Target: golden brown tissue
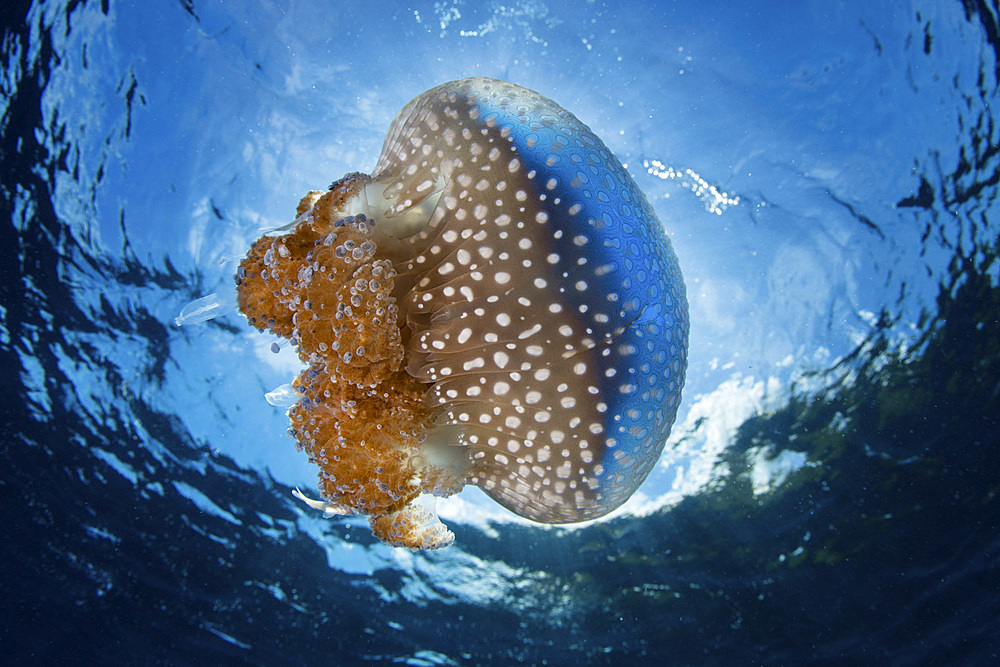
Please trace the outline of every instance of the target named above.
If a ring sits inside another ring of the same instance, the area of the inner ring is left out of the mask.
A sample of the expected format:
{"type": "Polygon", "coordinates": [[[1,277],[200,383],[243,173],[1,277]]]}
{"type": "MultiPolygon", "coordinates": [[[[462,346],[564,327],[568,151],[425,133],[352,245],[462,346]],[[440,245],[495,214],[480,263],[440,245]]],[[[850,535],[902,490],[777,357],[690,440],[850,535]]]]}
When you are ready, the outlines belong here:
{"type": "Polygon", "coordinates": [[[449,545],[454,537],[427,509],[410,503],[422,492],[444,495],[459,490],[464,483],[454,475],[423,462],[418,450],[430,426],[431,414],[424,405],[425,386],[402,370],[404,350],[394,289],[396,273],[390,260],[378,258],[373,222],[362,215],[345,215],[345,202],[358,195],[371,178],[353,173],[334,184],[328,192],[310,192],[298,203],[297,221],[286,234],[261,237],[254,243],[236,274],[239,307],[252,325],[291,340],[306,367],[292,384],[301,398],[289,411],[291,430],[299,445],[320,468],[319,487],[325,501],[340,513],[368,514],[374,534],[389,544],[417,549],[437,548],[449,545]]]}

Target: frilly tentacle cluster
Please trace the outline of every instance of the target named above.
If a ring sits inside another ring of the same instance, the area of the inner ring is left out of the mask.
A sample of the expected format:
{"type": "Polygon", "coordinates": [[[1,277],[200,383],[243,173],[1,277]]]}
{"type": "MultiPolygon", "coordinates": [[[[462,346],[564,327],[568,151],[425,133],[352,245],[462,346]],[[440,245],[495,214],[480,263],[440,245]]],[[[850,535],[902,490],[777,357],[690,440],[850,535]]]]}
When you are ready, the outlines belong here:
{"type": "Polygon", "coordinates": [[[462,481],[425,462],[417,454],[433,417],[424,404],[425,386],[401,370],[404,353],[394,290],[396,273],[390,260],[378,258],[373,222],[363,215],[346,215],[345,203],[358,194],[371,178],[355,173],[334,184],[329,192],[310,192],[301,200],[290,232],[259,238],[237,270],[238,304],[252,325],[290,339],[306,367],[293,384],[301,398],[289,411],[292,435],[320,469],[320,489],[326,502],[349,512],[370,515],[374,534],[390,544],[418,549],[438,548],[450,544],[454,537],[426,508],[409,504],[422,492],[445,494],[461,488],[462,481]]]}

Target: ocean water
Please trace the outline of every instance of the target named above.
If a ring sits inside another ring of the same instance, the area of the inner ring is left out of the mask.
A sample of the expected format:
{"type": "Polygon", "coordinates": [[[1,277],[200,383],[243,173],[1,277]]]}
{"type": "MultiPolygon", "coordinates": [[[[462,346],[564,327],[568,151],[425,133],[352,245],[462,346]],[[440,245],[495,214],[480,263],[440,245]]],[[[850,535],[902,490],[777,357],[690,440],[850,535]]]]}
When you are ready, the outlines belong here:
{"type": "Polygon", "coordinates": [[[1000,134],[994,109],[1000,101],[1000,25],[997,7],[985,2],[604,3],[600,2],[165,2],[8,0],[4,3],[0,95],[0,514],[0,655],[9,664],[472,664],[989,664],[1000,654],[1000,203],[1000,134]],[[392,116],[411,98],[441,82],[466,76],[495,76],[538,90],[576,114],[618,155],[651,200],[681,260],[691,307],[690,365],[679,417],[660,462],[633,500],[604,520],[556,529],[519,520],[473,489],[437,504],[457,543],[442,551],[415,554],[378,544],[362,518],[326,519],[291,497],[296,485],[315,496],[316,474],[286,434],[287,418],[263,396],[295,375],[297,360],[228,309],[236,263],[260,230],[290,222],[299,197],[351,171],[371,171],[392,116]],[[174,322],[187,303],[213,293],[221,308],[214,320],[174,322]]]}

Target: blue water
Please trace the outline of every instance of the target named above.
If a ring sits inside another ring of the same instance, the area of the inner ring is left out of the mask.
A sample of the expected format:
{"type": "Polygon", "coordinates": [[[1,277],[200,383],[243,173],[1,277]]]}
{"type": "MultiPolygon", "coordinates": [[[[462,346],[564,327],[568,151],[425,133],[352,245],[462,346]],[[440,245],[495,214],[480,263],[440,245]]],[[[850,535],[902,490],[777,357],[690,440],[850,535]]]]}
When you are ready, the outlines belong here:
{"type": "Polygon", "coordinates": [[[990,663],[1000,654],[1000,462],[1000,204],[1000,138],[993,109],[1000,101],[998,8],[982,2],[666,3],[627,8],[600,2],[458,2],[395,3],[8,1],[4,4],[0,109],[0,435],[0,557],[5,565],[0,600],[0,653],[10,663],[195,664],[605,664],[990,663]],[[556,529],[520,521],[473,489],[437,505],[457,542],[444,551],[413,554],[376,543],[363,519],[325,519],[290,496],[295,485],[315,494],[315,472],[285,433],[288,419],[262,397],[294,376],[298,361],[233,313],[179,327],[173,321],[188,302],[210,293],[229,300],[236,263],[261,229],[288,223],[300,196],[351,171],[371,171],[391,119],[409,99],[440,82],[471,75],[501,77],[541,92],[577,115],[620,157],[654,205],[681,261],[691,308],[690,364],[680,414],[661,461],[634,499],[605,521],[556,529]]]}

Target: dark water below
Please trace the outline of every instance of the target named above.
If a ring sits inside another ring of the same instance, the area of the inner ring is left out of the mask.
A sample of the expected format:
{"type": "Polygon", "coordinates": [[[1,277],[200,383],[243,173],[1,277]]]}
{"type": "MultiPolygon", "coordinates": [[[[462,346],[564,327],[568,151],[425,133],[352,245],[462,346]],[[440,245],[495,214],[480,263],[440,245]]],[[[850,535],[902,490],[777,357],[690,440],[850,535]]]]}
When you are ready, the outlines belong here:
{"type": "MultiPolygon", "coordinates": [[[[767,248],[798,227],[768,228],[786,216],[815,224],[876,278],[854,283],[835,265],[816,318],[803,320],[778,289],[761,293],[760,318],[729,340],[697,304],[715,268],[695,260],[697,226],[673,228],[692,294],[692,339],[701,329],[706,352],[692,354],[692,394],[713,390],[709,357],[748,340],[851,341],[823,364],[793,356],[796,373],[731,432],[704,487],[645,515],[630,514],[575,530],[547,530],[519,523],[450,521],[457,545],[439,553],[414,555],[378,546],[362,522],[320,520],[291,498],[289,479],[254,450],[228,445],[265,424],[273,458],[295,457],[281,418],[244,398],[271,388],[272,376],[260,369],[240,394],[211,365],[217,341],[252,363],[250,335],[236,316],[210,321],[199,335],[172,326],[180,305],[228,280],[230,269],[207,260],[190,232],[201,215],[216,225],[203,241],[221,246],[227,229],[255,232],[245,210],[285,210],[254,188],[256,168],[197,139],[227,121],[197,112],[211,107],[227,118],[250,112],[205,88],[196,71],[216,66],[242,72],[240,61],[219,63],[219,44],[244,59],[254,98],[281,109],[274,83],[295,69],[275,23],[273,44],[248,26],[254,13],[189,0],[142,11],[126,2],[9,3],[4,5],[0,199],[0,493],[2,578],[0,652],[6,664],[353,664],[371,660],[412,664],[991,664],[1000,654],[1000,207],[1000,138],[995,119],[1000,31],[997,8],[984,3],[901,4],[875,17],[860,8],[811,6],[804,28],[815,47],[789,87],[826,76],[817,62],[837,63],[839,37],[863,35],[864,47],[842,46],[858,80],[819,86],[831,108],[864,116],[851,95],[869,84],[894,101],[897,89],[912,90],[913,107],[871,110],[879,121],[829,145],[857,176],[788,175],[823,163],[813,139],[788,140],[797,152],[759,161],[752,145],[736,140],[732,161],[755,160],[754,176],[729,175],[728,187],[745,199],[723,233],[732,245],[712,245],[721,263],[748,266],[744,251],[767,248]],[[759,474],[786,451],[805,462],[762,491],[759,474]],[[859,330],[841,317],[845,301],[872,311],[869,327],[859,330]],[[853,164],[855,146],[868,147],[872,164],[853,164]],[[910,140],[927,142],[926,151],[906,155],[910,140]],[[834,204],[815,213],[815,198],[834,204]]],[[[487,40],[497,48],[470,73],[532,78],[561,44],[584,41],[627,58],[646,48],[630,79],[642,91],[653,54],[674,54],[635,18],[592,4],[578,16],[569,5],[529,3],[479,10],[453,2],[393,13],[340,15],[342,48],[364,49],[379,34],[419,41],[413,68],[422,76],[448,79],[427,53],[472,53],[487,40]]],[[[655,11],[649,23],[696,25],[737,52],[790,33],[803,15],[761,21],[750,34],[707,8],[655,11]]],[[[652,132],[622,149],[633,168],[669,149],[652,132]]],[[[376,147],[393,109],[374,112],[370,127],[355,128],[361,151],[376,147]]],[[[752,87],[753,56],[712,70],[752,87]]],[[[678,449],[711,428],[712,415],[680,425],[678,449]]],[[[789,102],[781,136],[815,130],[789,102]]],[[[370,71],[338,70],[344,78],[388,77],[389,62],[372,58],[370,71]]],[[[692,165],[713,143],[676,148],[692,165]]],[[[583,46],[579,64],[565,60],[568,81],[590,62],[583,46]]],[[[723,180],[727,171],[706,159],[698,171],[723,180]]],[[[301,57],[328,38],[302,36],[301,57]]],[[[685,207],[716,218],[693,198],[685,207]]],[[[638,179],[646,188],[657,186],[651,171],[638,179]]]]}

